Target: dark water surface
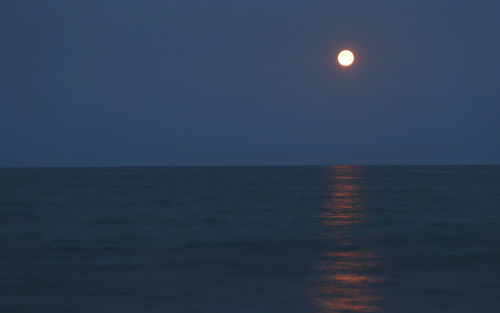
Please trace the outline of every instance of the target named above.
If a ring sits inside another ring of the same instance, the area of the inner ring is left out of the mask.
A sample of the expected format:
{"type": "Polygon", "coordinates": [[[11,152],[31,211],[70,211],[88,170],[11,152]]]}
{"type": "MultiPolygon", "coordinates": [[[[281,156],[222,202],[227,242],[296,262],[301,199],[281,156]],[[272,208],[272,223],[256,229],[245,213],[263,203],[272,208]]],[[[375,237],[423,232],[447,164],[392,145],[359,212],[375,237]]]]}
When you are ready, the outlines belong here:
{"type": "Polygon", "coordinates": [[[466,166],[422,167],[249,167],[161,168],[37,169],[0,169],[0,312],[141,312],[222,312],[239,313],[294,312],[498,312],[500,305],[500,166],[466,166]]]}

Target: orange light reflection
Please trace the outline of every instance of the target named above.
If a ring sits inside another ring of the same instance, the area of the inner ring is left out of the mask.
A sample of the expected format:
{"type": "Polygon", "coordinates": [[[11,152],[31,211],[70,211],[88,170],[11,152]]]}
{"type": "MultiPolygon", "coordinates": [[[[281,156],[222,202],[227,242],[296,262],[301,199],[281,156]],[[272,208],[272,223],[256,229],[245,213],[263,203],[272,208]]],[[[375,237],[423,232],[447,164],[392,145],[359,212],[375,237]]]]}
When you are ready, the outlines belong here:
{"type": "Polygon", "coordinates": [[[321,276],[321,284],[317,293],[316,300],[321,312],[380,312],[379,302],[382,298],[374,286],[381,280],[372,274],[374,268],[378,267],[378,258],[374,252],[363,248],[351,234],[353,227],[362,223],[365,216],[362,206],[360,193],[360,171],[359,167],[343,166],[330,168],[331,172],[332,190],[329,198],[325,204],[325,211],[322,217],[322,223],[328,230],[325,238],[335,243],[335,251],[327,252],[324,256],[324,262],[318,266],[321,276]]]}

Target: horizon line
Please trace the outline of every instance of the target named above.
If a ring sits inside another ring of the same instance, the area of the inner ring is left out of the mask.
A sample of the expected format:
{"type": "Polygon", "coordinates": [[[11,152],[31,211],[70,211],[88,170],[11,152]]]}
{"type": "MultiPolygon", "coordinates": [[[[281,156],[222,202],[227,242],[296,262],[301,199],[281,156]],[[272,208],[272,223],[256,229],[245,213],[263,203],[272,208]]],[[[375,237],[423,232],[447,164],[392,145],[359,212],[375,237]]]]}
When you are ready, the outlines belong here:
{"type": "Polygon", "coordinates": [[[283,165],[261,164],[249,164],[231,165],[227,164],[213,165],[114,165],[102,166],[98,165],[92,166],[84,165],[78,166],[66,165],[44,166],[46,165],[34,166],[0,166],[0,170],[9,169],[93,169],[114,168],[118,169],[147,168],[198,168],[237,167],[340,167],[344,166],[361,167],[439,167],[453,167],[466,166],[470,167],[475,166],[500,166],[500,163],[485,163],[481,164],[475,163],[428,163],[420,164],[403,163],[399,164],[319,164],[321,165],[305,164],[301,165],[297,164],[283,165]]]}

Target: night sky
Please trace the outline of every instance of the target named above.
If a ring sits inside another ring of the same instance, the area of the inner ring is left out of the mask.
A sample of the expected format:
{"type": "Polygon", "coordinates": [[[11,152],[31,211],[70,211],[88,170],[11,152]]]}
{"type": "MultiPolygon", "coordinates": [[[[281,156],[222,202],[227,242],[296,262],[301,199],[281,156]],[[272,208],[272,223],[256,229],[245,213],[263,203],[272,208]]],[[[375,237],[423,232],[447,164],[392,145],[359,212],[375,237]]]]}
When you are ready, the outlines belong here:
{"type": "Polygon", "coordinates": [[[324,165],[349,164],[498,164],[500,159],[500,14],[500,1],[271,1],[199,0],[195,1],[137,0],[70,1],[66,0],[13,0],[0,3],[0,166],[166,166],[189,165],[324,165]],[[345,48],[353,50],[357,58],[353,67],[345,70],[336,64],[336,53],[345,48]]]}

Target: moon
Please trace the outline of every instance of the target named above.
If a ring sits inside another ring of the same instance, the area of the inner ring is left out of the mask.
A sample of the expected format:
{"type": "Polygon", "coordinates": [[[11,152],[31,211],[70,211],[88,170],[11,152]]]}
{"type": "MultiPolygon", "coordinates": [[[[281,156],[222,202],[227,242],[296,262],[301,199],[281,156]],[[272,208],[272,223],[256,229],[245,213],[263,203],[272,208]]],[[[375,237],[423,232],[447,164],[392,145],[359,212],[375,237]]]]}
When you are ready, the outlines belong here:
{"type": "Polygon", "coordinates": [[[354,54],[349,50],[342,50],[338,55],[337,59],[339,64],[344,67],[347,67],[353,64],[354,60],[354,54]]]}

